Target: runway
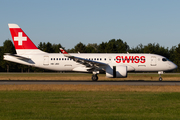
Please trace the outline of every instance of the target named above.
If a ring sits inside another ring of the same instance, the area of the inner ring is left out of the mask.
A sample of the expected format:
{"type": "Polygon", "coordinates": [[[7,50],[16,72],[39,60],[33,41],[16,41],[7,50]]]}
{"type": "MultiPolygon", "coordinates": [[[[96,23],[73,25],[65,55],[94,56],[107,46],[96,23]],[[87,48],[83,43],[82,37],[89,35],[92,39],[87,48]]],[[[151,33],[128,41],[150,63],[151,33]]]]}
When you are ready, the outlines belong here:
{"type": "Polygon", "coordinates": [[[91,81],[87,81],[83,80],[85,81],[80,80],[78,81],[79,80],[74,81],[73,79],[73,81],[67,80],[0,80],[0,85],[25,85],[29,84],[27,85],[36,84],[55,84],[62,85],[66,84],[77,85],[127,85],[144,86],[168,86],[166,85],[174,86],[178,86],[180,85],[180,81],[161,81],[163,82],[157,81],[142,81],[144,80],[138,81],[133,81],[135,80],[131,81],[130,80],[128,81],[97,81],[95,82],[91,81]]]}

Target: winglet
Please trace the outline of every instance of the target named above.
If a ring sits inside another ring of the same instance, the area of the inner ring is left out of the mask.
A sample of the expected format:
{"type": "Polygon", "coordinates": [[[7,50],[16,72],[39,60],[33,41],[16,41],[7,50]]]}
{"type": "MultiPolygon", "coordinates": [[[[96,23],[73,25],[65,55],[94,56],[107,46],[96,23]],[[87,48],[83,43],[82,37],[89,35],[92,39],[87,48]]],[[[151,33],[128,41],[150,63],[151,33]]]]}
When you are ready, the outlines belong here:
{"type": "Polygon", "coordinates": [[[69,57],[71,57],[71,55],[67,53],[64,49],[60,48],[61,53],[65,54],[64,55],[64,56],[69,57]]]}
{"type": "Polygon", "coordinates": [[[66,54],[68,54],[64,49],[60,48],[61,53],[66,54]]]}

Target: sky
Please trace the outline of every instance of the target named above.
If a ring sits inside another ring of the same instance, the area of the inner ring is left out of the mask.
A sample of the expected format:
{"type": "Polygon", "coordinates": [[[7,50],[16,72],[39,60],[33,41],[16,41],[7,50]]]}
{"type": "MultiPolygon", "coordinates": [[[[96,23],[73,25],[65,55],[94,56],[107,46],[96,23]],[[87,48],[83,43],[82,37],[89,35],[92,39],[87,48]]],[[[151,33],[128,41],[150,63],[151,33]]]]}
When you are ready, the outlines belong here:
{"type": "Polygon", "coordinates": [[[8,27],[8,23],[13,23],[18,24],[37,46],[41,42],[49,42],[53,44],[60,44],[67,49],[71,49],[80,42],[86,45],[90,44],[95,43],[99,44],[103,42],[107,42],[112,39],[121,39],[128,44],[130,48],[138,46],[140,44],[146,45],[149,43],[158,43],[162,46],[166,48],[170,48],[173,46],[177,46],[180,42],[180,0],[0,0],[0,46],[3,46],[3,42],[8,39],[12,40],[8,27]]]}

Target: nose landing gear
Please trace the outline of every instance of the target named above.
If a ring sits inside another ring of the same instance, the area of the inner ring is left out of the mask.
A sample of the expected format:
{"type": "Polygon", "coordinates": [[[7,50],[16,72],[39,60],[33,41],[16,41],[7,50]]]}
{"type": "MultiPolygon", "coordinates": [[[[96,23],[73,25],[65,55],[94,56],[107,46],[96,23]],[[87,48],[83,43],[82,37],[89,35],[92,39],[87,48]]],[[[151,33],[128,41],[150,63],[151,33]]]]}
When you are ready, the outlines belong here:
{"type": "Polygon", "coordinates": [[[162,81],[163,80],[162,77],[159,77],[159,81],[162,81]]]}
{"type": "Polygon", "coordinates": [[[162,73],[163,75],[163,71],[158,71],[159,77],[159,81],[162,81],[163,80],[161,76],[162,73]]]}

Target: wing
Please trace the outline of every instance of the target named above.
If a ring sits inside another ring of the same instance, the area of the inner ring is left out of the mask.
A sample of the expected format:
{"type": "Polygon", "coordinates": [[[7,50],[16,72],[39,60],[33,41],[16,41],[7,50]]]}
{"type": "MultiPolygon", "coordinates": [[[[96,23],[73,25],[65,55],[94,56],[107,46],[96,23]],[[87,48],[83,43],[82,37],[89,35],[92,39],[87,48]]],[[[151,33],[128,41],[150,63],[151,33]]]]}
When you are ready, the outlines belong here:
{"type": "Polygon", "coordinates": [[[60,50],[64,55],[64,56],[74,60],[76,62],[86,66],[87,67],[91,67],[91,70],[98,69],[98,68],[103,66],[107,66],[107,64],[96,61],[90,60],[84,58],[73,56],[67,53],[64,49],[60,48],[60,50]]]}

